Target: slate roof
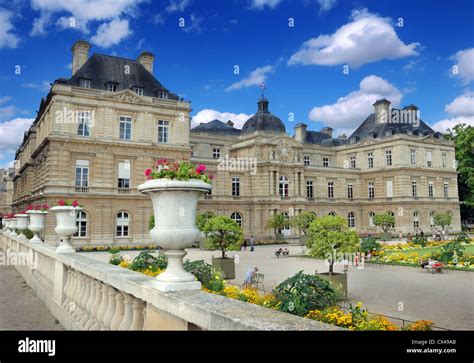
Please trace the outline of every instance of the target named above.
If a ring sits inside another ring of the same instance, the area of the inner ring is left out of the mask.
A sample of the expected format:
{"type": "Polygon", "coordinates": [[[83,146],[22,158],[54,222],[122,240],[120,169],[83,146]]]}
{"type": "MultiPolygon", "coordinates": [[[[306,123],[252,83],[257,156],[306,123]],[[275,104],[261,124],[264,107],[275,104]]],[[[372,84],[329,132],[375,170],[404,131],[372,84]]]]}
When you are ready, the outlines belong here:
{"type": "Polygon", "coordinates": [[[269,112],[268,107],[269,101],[265,98],[260,98],[258,102],[258,111],[246,121],[242,128],[242,134],[247,134],[252,133],[256,131],[266,131],[275,132],[286,133],[286,129],[284,124],[278,117],[274,115],[269,112]]]}
{"type": "Polygon", "coordinates": [[[240,135],[241,131],[241,130],[235,128],[217,119],[214,120],[207,123],[202,123],[195,127],[191,129],[191,132],[197,132],[218,133],[236,135],[240,135]]]}
{"type": "Polygon", "coordinates": [[[159,91],[163,91],[168,93],[168,99],[177,100],[180,98],[175,94],[170,92],[138,61],[124,58],[94,53],[78,71],[69,79],[60,78],[55,82],[75,86],[79,86],[79,79],[89,79],[91,82],[91,88],[105,90],[107,82],[113,82],[118,83],[118,91],[139,87],[143,88],[143,96],[158,97],[159,91]],[[126,65],[130,66],[128,74],[124,71],[126,65]]]}
{"type": "Polygon", "coordinates": [[[308,131],[307,130],[306,135],[305,143],[313,144],[317,144],[322,143],[322,141],[327,139],[331,139],[331,136],[328,135],[322,132],[314,131],[308,131]]]}

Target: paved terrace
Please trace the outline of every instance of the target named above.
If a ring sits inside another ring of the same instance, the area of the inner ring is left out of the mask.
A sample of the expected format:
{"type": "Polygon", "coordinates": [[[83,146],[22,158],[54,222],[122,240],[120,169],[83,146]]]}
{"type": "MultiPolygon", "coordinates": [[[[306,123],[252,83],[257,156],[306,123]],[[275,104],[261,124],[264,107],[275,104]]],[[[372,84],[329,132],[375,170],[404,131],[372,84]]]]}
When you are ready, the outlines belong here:
{"type": "MultiPolygon", "coordinates": [[[[437,326],[459,330],[474,330],[474,272],[452,271],[441,274],[430,274],[411,267],[375,265],[367,265],[362,270],[350,265],[348,282],[349,294],[349,302],[355,302],[360,301],[373,312],[408,320],[417,320],[422,319],[433,320],[437,326]]],[[[275,258],[273,252],[279,247],[275,246],[257,246],[254,252],[246,251],[230,252],[229,256],[236,254],[240,256],[236,265],[236,279],[231,283],[242,283],[246,272],[250,267],[258,266],[260,271],[265,274],[265,290],[269,291],[280,282],[301,270],[307,273],[324,272],[328,270],[328,266],[323,261],[302,257],[275,258]]],[[[187,258],[191,260],[203,259],[210,264],[213,253],[216,257],[220,254],[216,251],[202,251],[198,249],[189,249],[187,258]]],[[[87,252],[82,254],[106,262],[110,257],[109,252],[87,252]]],[[[290,255],[296,256],[302,252],[301,247],[285,245],[290,251],[290,255]]],[[[133,258],[138,255],[139,251],[121,252],[133,258]]],[[[341,271],[343,266],[335,266],[335,271],[341,271]]]]}

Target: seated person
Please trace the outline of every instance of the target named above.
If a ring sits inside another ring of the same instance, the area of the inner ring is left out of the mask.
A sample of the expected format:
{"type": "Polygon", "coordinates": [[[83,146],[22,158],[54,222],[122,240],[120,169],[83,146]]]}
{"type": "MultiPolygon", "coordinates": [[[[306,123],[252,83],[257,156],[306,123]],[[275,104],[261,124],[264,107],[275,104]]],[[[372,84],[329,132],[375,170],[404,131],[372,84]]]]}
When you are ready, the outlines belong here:
{"type": "Polygon", "coordinates": [[[289,254],[289,250],[286,248],[285,248],[282,253],[283,253],[284,256],[287,256],[289,254]]]}
{"type": "Polygon", "coordinates": [[[282,250],[282,248],[279,248],[276,252],[275,250],[275,255],[278,259],[283,251],[282,250]]]}
{"type": "Polygon", "coordinates": [[[430,263],[428,261],[420,260],[420,266],[422,269],[426,267],[424,266],[426,266],[430,263]]]}

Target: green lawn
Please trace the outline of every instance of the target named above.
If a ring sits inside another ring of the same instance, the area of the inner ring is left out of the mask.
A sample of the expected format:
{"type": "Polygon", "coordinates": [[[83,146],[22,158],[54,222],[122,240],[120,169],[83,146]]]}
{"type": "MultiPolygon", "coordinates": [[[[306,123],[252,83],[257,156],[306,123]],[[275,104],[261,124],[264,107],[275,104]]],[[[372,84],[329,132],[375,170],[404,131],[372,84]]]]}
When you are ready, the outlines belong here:
{"type": "MultiPolygon", "coordinates": [[[[415,252],[421,257],[425,254],[430,254],[433,252],[438,252],[440,248],[441,247],[431,247],[433,248],[419,249],[399,250],[385,250],[385,254],[388,255],[395,253],[409,254],[415,252]]],[[[474,255],[474,245],[473,244],[465,246],[464,253],[467,255],[474,255]]]]}

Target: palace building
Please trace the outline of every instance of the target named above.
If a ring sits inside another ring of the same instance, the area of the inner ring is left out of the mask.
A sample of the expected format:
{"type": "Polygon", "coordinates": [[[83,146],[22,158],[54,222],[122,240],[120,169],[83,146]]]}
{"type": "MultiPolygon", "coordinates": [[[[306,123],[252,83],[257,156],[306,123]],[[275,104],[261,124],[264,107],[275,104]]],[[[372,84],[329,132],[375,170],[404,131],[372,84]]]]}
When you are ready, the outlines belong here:
{"type": "MultiPolygon", "coordinates": [[[[394,111],[417,112],[416,106],[411,105],[399,110],[390,109],[390,101],[383,99],[374,103],[374,113],[359,121],[360,125],[350,137],[333,137],[330,126],[313,132],[303,122],[294,125],[293,136],[289,135],[283,122],[270,112],[270,102],[263,96],[258,100],[256,113],[238,130],[231,121],[216,120],[190,128],[190,104],[171,92],[154,77],[154,55],[145,51],[135,60],[99,54],[89,55],[90,44],[79,40],[73,45],[72,77],[56,79],[46,98],[41,100],[39,112],[16,154],[19,167],[15,176],[12,207],[16,212],[30,204],[46,203],[53,204],[60,199],[77,199],[84,209],[78,216],[79,232],[72,242],[76,245],[149,243],[148,222],[152,212],[151,201],[137,191],[137,186],[145,181],[144,170],[163,158],[177,160],[190,157],[193,162],[205,164],[215,175],[211,193],[203,196],[198,209],[230,217],[242,225],[246,236],[254,235],[258,238],[271,238],[274,232],[265,228],[268,219],[276,213],[282,213],[288,218],[303,211],[310,211],[318,216],[333,214],[345,217],[349,226],[361,232],[372,233],[378,231],[371,221],[374,214],[389,212],[395,216],[394,233],[421,230],[428,234],[435,228],[433,218],[435,212],[446,211],[453,215],[452,232],[461,230],[454,145],[423,122],[387,122],[387,116],[394,111]]],[[[55,219],[48,215],[45,235],[48,240],[58,240],[54,232],[55,219]]],[[[289,238],[297,236],[299,232],[289,229],[283,232],[289,238]]]]}

